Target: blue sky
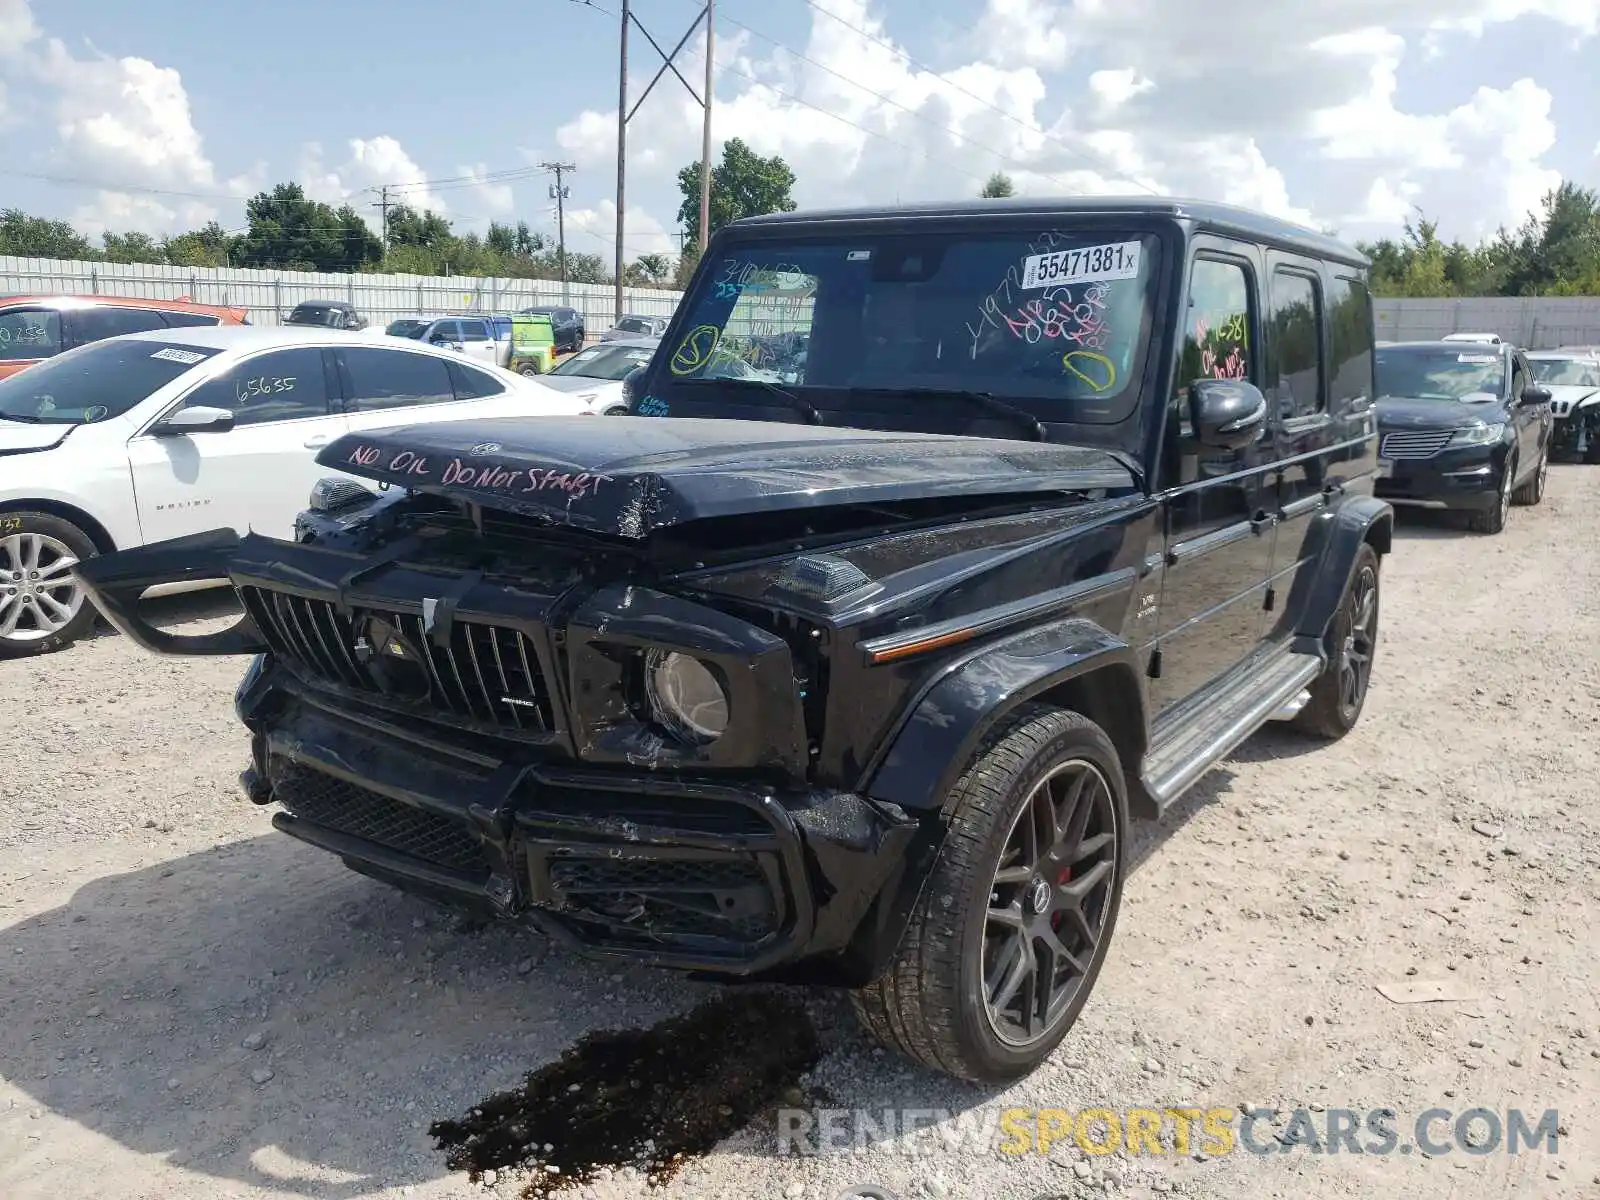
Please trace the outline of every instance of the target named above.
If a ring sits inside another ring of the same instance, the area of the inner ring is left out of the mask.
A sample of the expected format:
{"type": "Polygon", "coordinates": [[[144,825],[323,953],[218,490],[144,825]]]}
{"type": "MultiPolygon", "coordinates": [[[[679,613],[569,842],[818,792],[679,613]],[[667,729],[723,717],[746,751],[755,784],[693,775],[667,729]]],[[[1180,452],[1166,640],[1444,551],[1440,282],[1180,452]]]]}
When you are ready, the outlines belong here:
{"type": "MultiPolygon", "coordinates": [[[[1468,240],[1516,220],[1560,176],[1600,186],[1599,0],[1277,0],[1269,9],[1234,0],[719,0],[715,137],[738,136],[791,162],[803,206],[973,195],[990,170],[1005,169],[1025,192],[1160,191],[1242,202],[1366,238],[1395,230],[1414,204],[1468,240]]],[[[376,184],[413,184],[409,198],[440,207],[465,230],[494,218],[554,226],[542,176],[493,178],[553,158],[575,161],[568,238],[573,249],[612,254],[618,0],[531,0],[488,8],[398,0],[353,2],[166,0],[156,9],[123,0],[0,0],[0,205],[71,219],[88,230],[172,232],[213,218],[240,226],[243,195],[291,177],[320,198],[366,205],[376,184]]],[[[668,75],[630,126],[628,255],[675,248],[676,170],[699,154],[699,110],[668,75]]],[[[635,0],[642,21],[669,48],[700,8],[687,0],[635,0]]],[[[635,34],[631,67],[635,96],[659,60],[635,34]]],[[[697,87],[705,69],[697,52],[679,60],[697,87]]]]}

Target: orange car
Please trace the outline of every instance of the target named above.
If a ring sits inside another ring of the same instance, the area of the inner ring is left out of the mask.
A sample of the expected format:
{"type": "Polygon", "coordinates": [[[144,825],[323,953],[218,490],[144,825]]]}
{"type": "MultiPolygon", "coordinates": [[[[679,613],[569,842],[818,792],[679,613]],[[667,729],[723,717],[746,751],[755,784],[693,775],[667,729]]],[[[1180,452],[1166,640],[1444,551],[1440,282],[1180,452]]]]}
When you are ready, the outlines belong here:
{"type": "Polygon", "coordinates": [[[121,334],[181,326],[249,324],[247,309],[198,304],[185,300],[160,300],[106,296],[45,295],[0,297],[0,379],[13,374],[30,365],[68,349],[121,334]]]}

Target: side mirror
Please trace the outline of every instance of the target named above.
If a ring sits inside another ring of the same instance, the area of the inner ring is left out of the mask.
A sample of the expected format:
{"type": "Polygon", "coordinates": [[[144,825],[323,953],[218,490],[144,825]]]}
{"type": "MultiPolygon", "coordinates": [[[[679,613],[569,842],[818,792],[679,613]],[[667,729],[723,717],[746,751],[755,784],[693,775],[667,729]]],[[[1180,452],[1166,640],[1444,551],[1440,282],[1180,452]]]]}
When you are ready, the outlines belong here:
{"type": "Polygon", "coordinates": [[[1553,397],[1552,391],[1543,385],[1533,384],[1525,388],[1521,394],[1520,401],[1523,406],[1531,406],[1550,403],[1553,397]]]}
{"type": "Polygon", "coordinates": [[[1256,441],[1264,426],[1268,411],[1267,401],[1259,389],[1247,381],[1232,379],[1200,379],[1190,385],[1188,394],[1191,424],[1197,441],[1206,446],[1224,449],[1239,449],[1256,441]]]}
{"type": "Polygon", "coordinates": [[[631,411],[643,381],[647,367],[636,367],[625,375],[622,381],[622,394],[624,402],[631,411]]]}
{"type": "Polygon", "coordinates": [[[230,431],[235,426],[235,414],[232,410],[202,406],[194,406],[179,410],[153,428],[153,436],[175,437],[199,433],[218,433],[230,431]]]}

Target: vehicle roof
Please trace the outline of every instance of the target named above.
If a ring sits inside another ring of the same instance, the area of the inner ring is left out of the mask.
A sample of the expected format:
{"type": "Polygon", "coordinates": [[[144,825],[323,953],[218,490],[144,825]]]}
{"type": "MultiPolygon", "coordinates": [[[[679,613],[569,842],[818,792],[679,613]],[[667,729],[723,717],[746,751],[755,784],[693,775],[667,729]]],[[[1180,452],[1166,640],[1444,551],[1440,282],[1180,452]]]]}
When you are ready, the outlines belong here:
{"type": "Polygon", "coordinates": [[[309,307],[320,307],[333,308],[354,309],[355,306],[346,301],[332,300],[305,300],[296,303],[294,308],[309,307]]]}
{"type": "Polygon", "coordinates": [[[248,311],[242,306],[209,305],[185,300],[170,300],[97,294],[24,294],[0,296],[0,306],[23,304],[63,310],[103,305],[180,310],[235,316],[248,311]]]}
{"type": "Polygon", "coordinates": [[[1370,265],[1370,260],[1350,244],[1300,224],[1238,206],[1209,201],[1165,196],[1099,196],[1091,197],[1021,197],[798,211],[747,217],[731,223],[729,228],[791,227],[876,220],[898,221],[962,217],[1041,215],[1166,217],[1273,243],[1314,256],[1362,266],[1370,265]]]}
{"type": "Polygon", "coordinates": [[[1460,353],[1464,347],[1480,349],[1486,352],[1503,353],[1511,353],[1516,349],[1509,343],[1472,342],[1461,340],[1432,339],[1391,342],[1382,347],[1388,349],[1432,349],[1460,353]]]}
{"type": "Polygon", "coordinates": [[[323,343],[365,347],[406,345],[404,342],[376,342],[367,333],[312,326],[197,326],[125,334],[123,338],[162,342],[173,342],[223,350],[323,343]]]}
{"type": "Polygon", "coordinates": [[[1531,351],[1526,354],[1531,359],[1561,359],[1584,358],[1593,359],[1600,358],[1600,347],[1590,346],[1579,346],[1531,351]]]}

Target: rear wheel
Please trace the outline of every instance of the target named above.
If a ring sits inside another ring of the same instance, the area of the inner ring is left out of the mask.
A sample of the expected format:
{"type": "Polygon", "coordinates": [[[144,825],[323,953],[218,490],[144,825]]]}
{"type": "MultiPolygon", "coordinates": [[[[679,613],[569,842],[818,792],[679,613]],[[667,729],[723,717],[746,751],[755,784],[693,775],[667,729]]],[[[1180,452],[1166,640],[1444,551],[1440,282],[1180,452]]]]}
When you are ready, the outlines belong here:
{"type": "Polygon", "coordinates": [[[537,364],[525,363],[518,368],[518,373],[523,376],[528,377],[534,377],[540,374],[537,364]]]}
{"type": "Polygon", "coordinates": [[[63,648],[87,632],[95,620],[95,611],[69,568],[97,553],[94,543],[78,526],[49,514],[26,511],[0,512],[0,658],[14,658],[49,653],[63,648]]]}
{"type": "Polygon", "coordinates": [[[1125,875],[1128,814],[1121,764],[1105,732],[1077,713],[1029,705],[1005,721],[950,792],[949,831],[893,961],[879,979],[852,995],[858,1016],[875,1038],[928,1067],[971,1080],[996,1082],[1022,1077],[1041,1063],[1068,1032],[1087,1000],[1110,945],[1125,875]]]}
{"type": "Polygon", "coordinates": [[[1294,726],[1303,732],[1330,740],[1340,738],[1354,727],[1364,706],[1377,639],[1379,616],[1379,557],[1371,545],[1364,542],[1358,551],[1346,592],[1329,628],[1327,640],[1328,665],[1310,686],[1311,698],[1295,719],[1294,726]]]}

